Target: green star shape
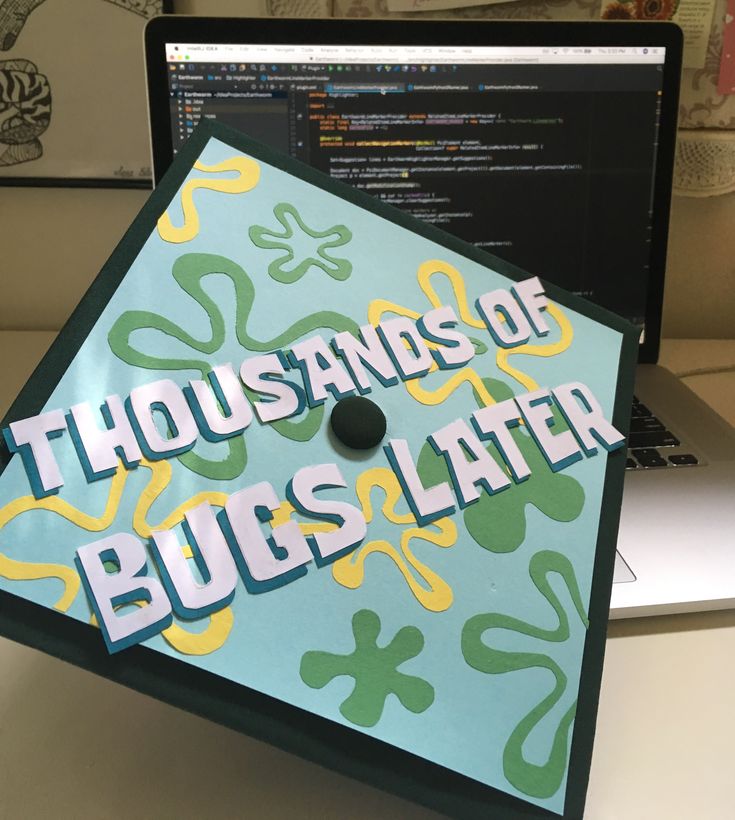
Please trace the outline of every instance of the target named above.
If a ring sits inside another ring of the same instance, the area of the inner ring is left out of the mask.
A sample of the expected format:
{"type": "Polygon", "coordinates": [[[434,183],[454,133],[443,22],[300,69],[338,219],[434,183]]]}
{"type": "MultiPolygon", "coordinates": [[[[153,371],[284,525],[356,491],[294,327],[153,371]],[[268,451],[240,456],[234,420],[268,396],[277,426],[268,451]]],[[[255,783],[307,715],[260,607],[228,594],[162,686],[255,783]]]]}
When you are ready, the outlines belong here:
{"type": "Polygon", "coordinates": [[[268,274],[279,283],[291,284],[297,281],[313,266],[317,267],[334,279],[344,282],[352,273],[352,265],[348,260],[332,256],[329,251],[347,244],[352,238],[352,234],[348,228],[343,225],[335,225],[323,231],[313,230],[306,225],[295,207],[288,203],[278,203],[274,209],[274,215],[282,228],[281,232],[261,226],[255,225],[249,229],[249,236],[254,245],[262,249],[283,251],[284,253],[271,262],[268,268],[268,274]],[[297,230],[312,240],[324,240],[317,247],[314,253],[297,262],[294,248],[288,240],[294,239],[297,230]]]}
{"type": "Polygon", "coordinates": [[[434,702],[434,689],[426,680],[397,671],[397,667],[420,653],[424,645],[424,636],[418,628],[411,626],[402,627],[386,647],[376,645],[381,626],[379,617],[375,612],[365,609],[355,613],[351,621],[355,644],[355,650],[347,656],[320,651],[309,651],[301,658],[300,677],[309,687],[321,689],[337,677],[346,676],[354,678],[355,684],[353,691],[339,707],[344,718],[355,725],[372,728],[380,720],[388,694],[394,693],[404,707],[414,713],[422,713],[434,702]]]}

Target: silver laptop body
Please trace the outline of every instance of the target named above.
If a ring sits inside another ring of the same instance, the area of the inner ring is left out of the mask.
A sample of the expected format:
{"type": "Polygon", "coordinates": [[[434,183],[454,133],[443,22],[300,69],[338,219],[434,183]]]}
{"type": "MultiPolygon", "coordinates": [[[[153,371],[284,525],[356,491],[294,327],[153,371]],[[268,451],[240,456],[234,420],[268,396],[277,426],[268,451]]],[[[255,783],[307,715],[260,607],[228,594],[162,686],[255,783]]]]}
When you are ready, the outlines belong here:
{"type": "Polygon", "coordinates": [[[674,454],[694,454],[699,462],[696,466],[628,470],[626,477],[611,605],[611,617],[618,618],[728,608],[735,605],[735,430],[665,368],[655,365],[638,365],[635,393],[681,441],[681,446],[660,448],[659,452],[668,459],[674,454]]]}

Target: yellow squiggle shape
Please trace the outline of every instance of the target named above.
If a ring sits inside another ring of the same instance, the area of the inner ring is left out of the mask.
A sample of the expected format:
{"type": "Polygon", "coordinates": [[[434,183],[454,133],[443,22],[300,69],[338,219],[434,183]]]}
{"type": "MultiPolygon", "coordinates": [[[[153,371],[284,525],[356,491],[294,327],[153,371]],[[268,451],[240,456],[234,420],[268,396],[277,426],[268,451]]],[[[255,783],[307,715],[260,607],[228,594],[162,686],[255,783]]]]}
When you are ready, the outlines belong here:
{"type": "MultiPolygon", "coordinates": [[[[49,497],[38,499],[32,496],[23,496],[8,503],[0,509],[0,529],[21,514],[34,510],[46,510],[54,513],[84,529],[97,532],[109,527],[116,515],[127,474],[126,469],[120,468],[112,479],[109,494],[102,516],[96,517],[83,512],[59,497],[49,497]]],[[[80,586],[80,580],[76,571],[64,565],[47,563],[37,563],[14,560],[0,553],[0,576],[12,580],[38,580],[46,578],[58,578],[64,585],[64,593],[54,605],[55,610],[67,611],[78,593],[80,586]]]]}
{"type": "MultiPolygon", "coordinates": [[[[91,531],[97,532],[108,528],[116,517],[129,471],[118,461],[118,469],[112,479],[105,509],[100,517],[90,516],[57,496],[36,499],[32,496],[26,496],[16,499],[0,509],[0,529],[21,513],[36,509],[54,512],[79,527],[91,531]]],[[[184,518],[184,513],[206,501],[215,506],[223,507],[228,497],[225,493],[213,491],[199,493],[176,507],[159,525],[148,525],[146,518],[153,504],[170,483],[172,475],[172,465],[166,460],[152,462],[142,458],[139,466],[149,469],[152,473],[151,478],[139,497],[133,517],[133,528],[141,537],[148,538],[154,530],[170,529],[184,518]]]]}
{"type": "Polygon", "coordinates": [[[24,496],[10,502],[0,509],[0,529],[20,514],[33,510],[45,510],[53,512],[80,527],[95,532],[103,530],[110,526],[115,517],[127,476],[127,470],[119,467],[111,482],[109,496],[102,516],[96,517],[85,513],[64,500],[54,496],[37,499],[32,496],[24,496]]]}
{"type": "Polygon", "coordinates": [[[175,649],[183,654],[200,656],[210,654],[223,646],[228,638],[234,623],[234,615],[230,607],[226,607],[210,615],[210,623],[202,633],[191,633],[175,623],[161,632],[164,639],[175,649]]]}
{"type": "MultiPolygon", "coordinates": [[[[176,650],[182,654],[199,656],[210,654],[223,646],[229,636],[234,623],[234,616],[231,607],[226,607],[210,615],[210,622],[206,629],[199,633],[192,633],[175,623],[161,632],[162,637],[176,650]]],[[[90,619],[91,625],[98,627],[97,617],[93,614],[90,619]]],[[[134,604],[139,607],[145,604],[141,601],[135,601],[134,604]]]]}
{"type": "MultiPolygon", "coordinates": [[[[453,265],[438,259],[424,261],[419,267],[417,273],[417,279],[420,287],[434,309],[444,304],[431,284],[431,278],[436,275],[442,275],[448,278],[457,304],[460,318],[469,326],[481,329],[486,329],[484,322],[476,317],[471,313],[467,299],[466,289],[462,275],[453,265]]],[[[368,307],[368,319],[371,325],[378,325],[384,313],[391,312],[413,319],[418,319],[422,314],[384,299],[374,299],[368,307]]]]}
{"type": "MultiPolygon", "coordinates": [[[[5,505],[0,511],[0,529],[20,514],[33,510],[45,510],[53,512],[81,528],[96,532],[109,528],[117,515],[128,472],[120,462],[112,479],[105,509],[101,516],[95,517],[83,512],[67,502],[56,497],[36,499],[32,496],[24,496],[5,505]]],[[[152,462],[142,459],[140,465],[151,470],[152,476],[139,498],[134,515],[134,528],[139,535],[148,538],[154,529],[169,529],[184,518],[184,513],[206,500],[214,505],[223,506],[227,499],[227,494],[214,492],[200,493],[179,506],[157,527],[148,526],[146,516],[154,502],[168,485],[172,474],[171,466],[167,461],[152,462]]],[[[200,633],[191,633],[175,623],[162,632],[163,638],[180,653],[191,655],[205,655],[217,650],[226,642],[234,622],[234,616],[229,606],[211,615],[209,627],[200,633]]],[[[80,579],[75,570],[63,565],[17,561],[0,553],[0,575],[10,580],[37,580],[47,578],[58,578],[64,585],[64,593],[54,606],[57,610],[68,611],[80,588],[80,579]]],[[[192,556],[191,549],[187,546],[185,552],[187,558],[192,556]]]]}
{"type": "Polygon", "coordinates": [[[414,320],[420,318],[422,314],[418,312],[384,299],[373,299],[368,306],[368,321],[373,326],[378,326],[384,313],[394,313],[398,315],[405,316],[414,320]]]}
{"type": "Polygon", "coordinates": [[[0,554],[0,576],[10,580],[36,580],[50,578],[58,578],[64,585],[64,592],[54,605],[55,609],[63,612],[67,611],[76,597],[80,587],[80,580],[78,574],[68,566],[45,563],[36,563],[17,561],[0,554]]]}
{"type": "Polygon", "coordinates": [[[255,160],[241,156],[233,156],[215,165],[208,166],[198,161],[193,165],[194,169],[208,173],[219,173],[229,171],[236,171],[240,174],[234,178],[217,179],[199,178],[190,179],[185,183],[181,192],[181,205],[185,221],[181,227],[174,226],[167,210],[159,219],[157,225],[158,232],[163,240],[173,243],[181,243],[191,240],[198,234],[200,226],[198,213],[193,200],[194,191],[199,188],[203,188],[223,193],[244,193],[255,187],[259,181],[260,167],[255,160]]]}
{"type": "Polygon", "coordinates": [[[415,524],[415,518],[411,513],[399,514],[395,512],[395,507],[402,494],[402,490],[394,472],[387,468],[370,468],[359,475],[356,484],[356,493],[362,509],[365,519],[368,523],[373,519],[374,513],[371,497],[372,488],[378,486],[385,491],[385,499],[381,509],[385,518],[394,523],[401,524],[415,524]]]}
{"type": "Polygon", "coordinates": [[[430,282],[432,275],[441,274],[448,278],[457,303],[460,318],[469,326],[481,329],[486,329],[484,322],[473,316],[469,308],[464,280],[460,272],[452,265],[441,260],[428,260],[420,265],[417,274],[417,278],[420,286],[434,308],[441,306],[442,302],[430,282]]]}
{"type": "MultiPolygon", "coordinates": [[[[441,260],[428,260],[420,265],[417,272],[417,281],[433,308],[438,307],[443,303],[431,283],[431,278],[436,275],[442,275],[448,278],[458,307],[459,315],[467,325],[485,330],[485,323],[473,316],[468,305],[466,289],[462,275],[454,266],[441,260]]],[[[416,400],[423,404],[432,406],[442,403],[463,383],[468,382],[477,393],[484,405],[494,404],[495,401],[474,369],[467,366],[455,373],[437,389],[430,390],[422,386],[419,379],[408,380],[405,384],[408,393],[416,400]]],[[[384,299],[376,299],[371,302],[368,308],[368,318],[371,325],[376,325],[381,321],[383,314],[389,312],[416,320],[423,314],[384,299]]],[[[438,369],[435,363],[430,369],[430,374],[438,369]]],[[[436,344],[428,343],[429,348],[437,348],[436,344]]]]}
{"type": "MultiPolygon", "coordinates": [[[[105,509],[102,515],[97,517],[85,513],[64,500],[56,497],[37,499],[32,496],[24,496],[6,504],[0,511],[0,529],[20,514],[34,510],[44,510],[56,513],[78,527],[95,532],[107,529],[116,518],[128,474],[124,466],[119,461],[117,471],[112,479],[105,509]]],[[[154,529],[169,529],[182,520],[185,512],[206,500],[214,505],[223,506],[227,499],[227,494],[214,492],[198,494],[178,507],[157,527],[149,526],[145,519],[150,507],[168,485],[172,474],[171,466],[167,461],[153,462],[142,459],[140,465],[151,470],[152,476],[139,498],[134,515],[134,530],[143,537],[149,537],[154,529]]],[[[54,606],[63,611],[67,610],[78,593],[80,582],[77,572],[67,566],[52,564],[38,564],[14,560],[0,554],[0,575],[11,580],[34,580],[50,577],[60,578],[65,586],[65,593],[54,606]]],[[[219,620],[221,632],[224,616],[219,620]]]]}
{"type": "Polygon", "coordinates": [[[467,367],[458,371],[439,387],[433,390],[423,388],[420,383],[420,378],[405,382],[408,393],[416,400],[426,405],[437,405],[444,401],[463,383],[468,382],[474,389],[485,406],[494,404],[495,400],[484,385],[481,378],[473,368],[467,367]]]}
{"type": "MultiPolygon", "coordinates": [[[[120,462],[112,479],[104,513],[98,517],[87,514],[65,501],[56,497],[36,499],[32,496],[25,496],[12,501],[0,509],[0,529],[20,514],[33,510],[45,510],[53,512],[81,528],[97,532],[108,528],[116,518],[128,473],[120,462]]],[[[214,506],[224,507],[228,497],[226,493],[214,491],[201,492],[179,505],[158,525],[148,524],[147,517],[153,504],[170,483],[172,476],[171,464],[164,460],[155,463],[142,458],[139,465],[151,470],[151,477],[138,498],[133,517],[134,532],[147,539],[154,530],[169,529],[182,521],[186,512],[206,501],[214,506]]],[[[71,568],[63,565],[25,562],[14,560],[0,553],[0,575],[10,580],[36,580],[46,578],[57,578],[64,583],[64,593],[53,607],[66,612],[80,590],[79,575],[71,568]]],[[[200,633],[190,633],[175,624],[162,632],[165,639],[176,649],[184,654],[201,655],[213,652],[224,644],[233,626],[234,616],[229,606],[211,616],[209,628],[200,633]]],[[[335,524],[321,522],[317,523],[300,523],[300,528],[305,535],[336,528],[335,524]]],[[[284,502],[274,514],[273,527],[287,520],[294,510],[288,502],[284,502]]],[[[186,557],[192,557],[191,549],[187,546],[185,550],[186,557]]]]}
{"type": "Polygon", "coordinates": [[[229,496],[225,493],[217,491],[203,491],[193,496],[178,506],[158,524],[152,525],[147,523],[147,517],[153,504],[170,483],[172,475],[172,466],[167,460],[152,462],[142,458],[139,464],[151,470],[152,475],[147,485],[139,497],[133,516],[133,529],[140,537],[149,538],[154,530],[166,530],[171,529],[178,523],[182,521],[186,512],[205,502],[209,503],[213,506],[224,507],[229,496]]]}
{"type": "MultiPolygon", "coordinates": [[[[400,542],[401,554],[388,541],[378,540],[369,542],[333,564],[333,578],[341,585],[354,590],[364,583],[365,573],[364,564],[370,554],[383,553],[394,562],[406,581],[412,593],[423,607],[430,611],[438,612],[447,610],[453,601],[453,590],[441,577],[415,557],[409,546],[412,539],[417,538],[445,548],[453,545],[457,538],[457,527],[451,519],[445,518],[433,523],[440,532],[412,526],[402,533],[400,542]],[[420,580],[416,580],[412,568],[420,580]]],[[[378,486],[385,491],[385,500],[382,506],[383,515],[393,523],[406,524],[417,523],[411,513],[401,515],[395,512],[395,506],[401,495],[401,488],[393,471],[386,468],[371,468],[358,477],[356,490],[366,521],[370,522],[374,515],[370,494],[373,487],[378,486]]]]}
{"type": "Polygon", "coordinates": [[[448,518],[435,522],[441,531],[437,533],[415,527],[405,531],[401,537],[401,546],[402,556],[388,541],[378,540],[369,542],[354,552],[335,562],[333,566],[333,576],[336,581],[347,588],[354,589],[362,585],[365,573],[364,564],[369,554],[382,553],[392,559],[405,579],[414,596],[425,609],[435,612],[447,611],[453,601],[453,593],[451,587],[436,573],[416,558],[408,546],[412,538],[418,538],[441,547],[451,547],[456,542],[457,534],[456,526],[448,518]],[[423,584],[416,580],[409,566],[413,568],[423,584]]]}
{"type": "MultiPolygon", "coordinates": [[[[200,656],[210,654],[223,646],[227,639],[234,623],[234,615],[232,609],[228,606],[210,615],[210,622],[207,628],[199,633],[192,633],[175,623],[161,632],[162,637],[175,649],[183,654],[200,656]]],[[[184,556],[188,559],[193,558],[193,551],[189,545],[184,545],[182,549],[184,556]]],[[[96,615],[92,615],[90,622],[97,627],[96,615]]],[[[140,607],[145,604],[141,601],[135,601],[135,605],[140,607]]]]}
{"type": "MultiPolygon", "coordinates": [[[[515,379],[529,391],[537,390],[540,386],[527,374],[509,365],[508,360],[510,355],[522,354],[543,357],[550,357],[566,351],[573,340],[573,327],[557,304],[548,301],[547,311],[556,321],[562,333],[558,342],[548,345],[524,345],[510,349],[498,348],[496,356],[496,363],[500,370],[515,379]]],[[[417,277],[420,286],[433,308],[441,306],[442,301],[431,283],[432,277],[438,274],[448,277],[457,305],[460,318],[471,327],[486,329],[485,323],[470,312],[464,280],[460,272],[452,265],[441,260],[428,260],[419,266],[417,277]]],[[[422,387],[418,378],[404,383],[408,392],[415,400],[427,405],[435,405],[444,401],[464,382],[470,383],[485,406],[496,403],[474,369],[467,367],[459,371],[438,388],[432,391],[422,387]]],[[[375,326],[379,323],[384,313],[389,312],[417,320],[422,314],[384,299],[376,299],[371,302],[368,309],[368,321],[375,326]]],[[[433,372],[438,368],[434,364],[428,372],[433,372]]],[[[505,316],[499,314],[503,321],[505,316]]],[[[437,346],[429,343],[429,347],[437,346]]]]}
{"type": "MultiPolygon", "coordinates": [[[[223,646],[229,636],[234,623],[234,614],[231,607],[228,606],[211,614],[209,626],[200,633],[192,633],[175,623],[161,632],[162,637],[175,649],[183,654],[200,656],[210,654],[223,646]]],[[[182,550],[186,558],[193,558],[193,552],[188,543],[182,550]]]]}
{"type": "Polygon", "coordinates": [[[561,336],[558,342],[548,345],[532,345],[526,344],[515,348],[507,349],[497,348],[496,362],[499,369],[509,375],[521,384],[528,391],[533,391],[540,388],[533,378],[508,364],[508,358],[512,355],[523,354],[542,357],[550,357],[566,351],[571,344],[573,337],[573,327],[558,305],[549,301],[547,307],[547,312],[552,316],[559,326],[561,331],[561,336]]]}
{"type": "MultiPolygon", "coordinates": [[[[272,529],[288,522],[295,511],[294,507],[288,501],[284,501],[279,508],[272,513],[273,517],[270,522],[272,529]]],[[[306,536],[319,532],[329,532],[338,528],[337,524],[329,522],[318,522],[299,522],[299,528],[302,534],[306,536]]]]}
{"type": "MultiPolygon", "coordinates": [[[[152,525],[147,522],[147,517],[153,504],[169,484],[172,476],[172,469],[170,463],[166,461],[152,462],[142,459],[140,464],[152,470],[152,477],[139,498],[133,517],[133,529],[142,537],[149,538],[153,531],[172,528],[183,520],[185,513],[205,502],[223,509],[229,497],[225,492],[211,491],[202,491],[176,507],[161,523],[152,525]]],[[[273,512],[271,528],[287,522],[295,510],[289,502],[284,501],[278,509],[273,512]]],[[[305,535],[337,529],[335,524],[324,522],[299,522],[299,529],[305,535]]]]}

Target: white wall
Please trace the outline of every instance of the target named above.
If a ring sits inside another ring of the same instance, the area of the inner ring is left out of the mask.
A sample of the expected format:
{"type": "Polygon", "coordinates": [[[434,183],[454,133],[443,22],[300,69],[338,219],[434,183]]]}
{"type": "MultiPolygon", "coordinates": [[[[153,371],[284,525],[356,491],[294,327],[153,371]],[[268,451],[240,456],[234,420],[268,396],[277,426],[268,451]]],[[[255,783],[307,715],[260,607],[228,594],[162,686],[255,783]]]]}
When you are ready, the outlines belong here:
{"type": "Polygon", "coordinates": [[[674,197],[672,208],[664,306],[664,335],[670,337],[691,338],[735,338],[735,192],[723,196],[703,198],[674,197]]]}

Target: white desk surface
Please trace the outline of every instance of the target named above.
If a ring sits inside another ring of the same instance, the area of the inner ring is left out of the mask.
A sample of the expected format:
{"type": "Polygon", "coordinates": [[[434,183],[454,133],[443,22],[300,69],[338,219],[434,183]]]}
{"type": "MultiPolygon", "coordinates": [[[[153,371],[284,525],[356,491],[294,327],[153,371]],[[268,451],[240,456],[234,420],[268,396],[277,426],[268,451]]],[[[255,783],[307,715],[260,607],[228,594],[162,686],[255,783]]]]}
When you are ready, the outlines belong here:
{"type": "MultiPolygon", "coordinates": [[[[302,760],[32,650],[0,639],[0,820],[156,818],[278,818],[375,818],[409,820],[438,817],[435,813],[302,760]]],[[[731,820],[735,815],[735,796],[732,789],[735,744],[735,611],[611,622],[610,626],[585,820],[731,820]]],[[[54,334],[0,334],[0,417],[54,334]]]]}

